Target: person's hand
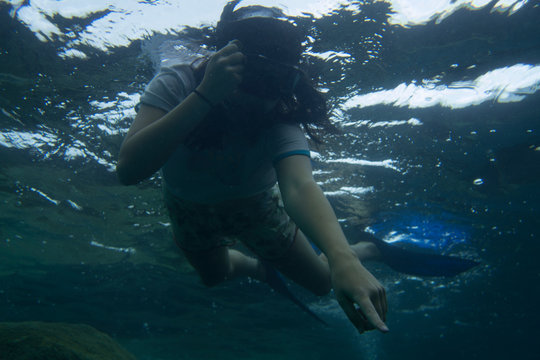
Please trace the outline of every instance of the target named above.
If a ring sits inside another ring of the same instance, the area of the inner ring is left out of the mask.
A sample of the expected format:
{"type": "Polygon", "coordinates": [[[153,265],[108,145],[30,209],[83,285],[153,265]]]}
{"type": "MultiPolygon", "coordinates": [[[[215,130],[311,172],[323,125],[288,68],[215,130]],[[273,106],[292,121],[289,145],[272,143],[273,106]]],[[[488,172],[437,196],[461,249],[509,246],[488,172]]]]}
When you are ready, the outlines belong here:
{"type": "Polygon", "coordinates": [[[377,329],[384,333],[390,331],[385,324],[387,308],[387,304],[385,290],[373,275],[366,269],[362,265],[355,257],[344,259],[330,266],[331,274],[331,279],[337,300],[351,322],[361,333],[370,330],[377,329]]]}
{"type": "Polygon", "coordinates": [[[241,53],[241,43],[237,40],[233,40],[228,44],[213,55],[208,62],[202,82],[197,89],[214,104],[221,102],[226,97],[236,89],[241,82],[244,69],[245,56],[241,53]]]}

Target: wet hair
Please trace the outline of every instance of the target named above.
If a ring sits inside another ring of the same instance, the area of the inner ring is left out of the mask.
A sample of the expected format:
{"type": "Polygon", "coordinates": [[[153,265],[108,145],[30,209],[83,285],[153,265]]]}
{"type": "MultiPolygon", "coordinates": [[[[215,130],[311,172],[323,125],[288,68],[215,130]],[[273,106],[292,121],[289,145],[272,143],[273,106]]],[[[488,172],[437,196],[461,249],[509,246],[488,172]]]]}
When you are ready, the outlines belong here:
{"type": "Polygon", "coordinates": [[[305,35],[301,28],[288,18],[281,9],[274,7],[267,7],[255,5],[234,9],[240,0],[228,2],[215,29],[214,37],[216,48],[221,48],[234,39],[238,39],[243,45],[243,49],[252,53],[262,54],[266,57],[288,64],[298,64],[303,50],[302,45],[305,35]]]}
{"type": "MultiPolygon", "coordinates": [[[[243,46],[242,51],[263,56],[286,66],[294,67],[301,73],[292,92],[280,93],[276,107],[267,114],[232,113],[222,104],[216,105],[194,132],[188,144],[197,148],[220,147],[222,135],[228,131],[242,131],[254,142],[262,130],[276,122],[281,122],[301,124],[309,138],[316,144],[322,144],[321,133],[334,133],[338,130],[331,124],[326,100],[321,92],[317,90],[308,74],[301,70],[302,43],[305,38],[304,32],[279,9],[274,7],[270,8],[256,5],[244,7],[234,10],[236,5],[242,0],[233,0],[226,5],[214,33],[213,42],[217,50],[232,40],[239,39],[243,46]],[[229,115],[229,121],[222,118],[229,115]],[[219,117],[221,121],[214,121],[219,117]],[[255,116],[259,121],[254,121],[255,116]]],[[[206,68],[207,60],[194,66],[195,75],[198,81],[202,81],[206,68]]]]}

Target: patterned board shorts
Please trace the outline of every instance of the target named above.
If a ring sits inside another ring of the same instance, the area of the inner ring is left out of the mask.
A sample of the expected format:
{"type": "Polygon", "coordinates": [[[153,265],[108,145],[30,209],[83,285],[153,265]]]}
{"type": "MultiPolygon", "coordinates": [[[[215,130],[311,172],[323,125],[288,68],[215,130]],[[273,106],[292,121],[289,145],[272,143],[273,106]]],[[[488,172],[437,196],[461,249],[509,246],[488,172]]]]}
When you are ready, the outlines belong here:
{"type": "Polygon", "coordinates": [[[248,248],[261,258],[269,260],[274,260],[285,257],[294,240],[298,227],[286,214],[278,187],[274,187],[260,194],[247,198],[222,202],[215,204],[202,204],[181,200],[165,189],[165,201],[171,220],[175,241],[182,250],[189,252],[205,252],[223,246],[233,246],[238,239],[248,248]]]}

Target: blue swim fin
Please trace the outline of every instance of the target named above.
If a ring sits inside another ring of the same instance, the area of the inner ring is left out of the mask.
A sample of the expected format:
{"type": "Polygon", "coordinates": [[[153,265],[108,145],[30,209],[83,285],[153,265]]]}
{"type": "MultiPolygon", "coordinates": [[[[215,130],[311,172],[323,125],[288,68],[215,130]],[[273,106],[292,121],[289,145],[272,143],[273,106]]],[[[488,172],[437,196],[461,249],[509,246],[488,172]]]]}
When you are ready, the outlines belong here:
{"type": "Polygon", "coordinates": [[[297,305],[305,312],[318,321],[324,325],[328,326],[328,324],[316,314],[306,305],[302,302],[290,291],[282,278],[277,270],[268,262],[264,260],[260,259],[265,269],[266,273],[266,281],[270,287],[283,296],[287,298],[297,305]]]}
{"type": "Polygon", "coordinates": [[[448,277],[457,275],[470,269],[480,264],[480,263],[474,260],[464,259],[459,257],[425,253],[400,248],[399,246],[389,244],[369,233],[365,232],[361,234],[361,241],[368,241],[374,243],[382,254],[382,261],[396,271],[408,274],[420,276],[439,276],[448,277]]]}

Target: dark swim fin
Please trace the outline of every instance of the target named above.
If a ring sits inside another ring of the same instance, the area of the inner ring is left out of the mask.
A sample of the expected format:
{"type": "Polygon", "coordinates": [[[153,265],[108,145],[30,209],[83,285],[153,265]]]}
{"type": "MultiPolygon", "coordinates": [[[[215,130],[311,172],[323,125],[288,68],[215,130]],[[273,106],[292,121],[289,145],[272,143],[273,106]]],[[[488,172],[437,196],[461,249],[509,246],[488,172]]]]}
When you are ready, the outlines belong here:
{"type": "Polygon", "coordinates": [[[480,264],[479,262],[472,260],[451,256],[424,253],[403,249],[395,245],[391,245],[369,233],[365,232],[361,235],[361,241],[369,241],[376,245],[382,256],[382,261],[396,271],[408,274],[420,276],[439,276],[448,277],[457,275],[470,269],[480,264]]]}
{"type": "Polygon", "coordinates": [[[266,281],[270,287],[283,296],[289,299],[299,307],[305,312],[318,321],[324,325],[328,326],[328,324],[316,314],[306,305],[302,302],[290,291],[282,278],[279,273],[270,263],[262,259],[260,260],[265,268],[266,274],[266,281]]]}

